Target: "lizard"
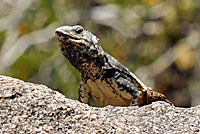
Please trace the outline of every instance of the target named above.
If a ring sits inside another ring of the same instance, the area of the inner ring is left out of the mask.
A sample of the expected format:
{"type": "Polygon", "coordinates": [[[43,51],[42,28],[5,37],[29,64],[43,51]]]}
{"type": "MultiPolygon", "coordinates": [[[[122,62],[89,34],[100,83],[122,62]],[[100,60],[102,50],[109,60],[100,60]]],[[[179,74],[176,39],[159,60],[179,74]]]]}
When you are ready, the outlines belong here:
{"type": "Polygon", "coordinates": [[[99,42],[99,38],[79,25],[72,26],[61,26],[55,30],[55,35],[58,40],[60,48],[62,53],[76,69],[80,72],[82,77],[78,92],[79,96],[79,101],[86,104],[89,104],[92,97],[100,108],[108,105],[117,106],[127,106],[136,105],[141,106],[145,105],[150,104],[155,101],[164,101],[169,103],[173,105],[164,95],[155,91],[151,88],[146,86],[140,79],[127,68],[124,66],[116,59],[103,50],[99,42]]]}

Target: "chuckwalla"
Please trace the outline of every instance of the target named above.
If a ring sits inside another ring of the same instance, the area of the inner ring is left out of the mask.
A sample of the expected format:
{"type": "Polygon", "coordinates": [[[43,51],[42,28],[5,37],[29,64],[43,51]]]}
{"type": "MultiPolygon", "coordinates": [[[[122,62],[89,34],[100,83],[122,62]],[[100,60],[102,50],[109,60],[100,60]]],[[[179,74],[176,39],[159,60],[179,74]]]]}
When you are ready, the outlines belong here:
{"type": "Polygon", "coordinates": [[[99,43],[99,39],[94,35],[90,32],[85,30],[82,26],[77,25],[73,26],[64,26],[60,27],[55,30],[55,35],[59,41],[59,45],[62,53],[70,62],[82,75],[81,83],[79,89],[79,100],[84,103],[89,104],[92,96],[98,106],[103,107],[108,105],[119,106],[125,106],[136,105],[140,106],[144,105],[149,104],[155,101],[165,101],[172,104],[164,95],[155,91],[148,87],[137,78],[134,74],[121,64],[114,58],[104,51],[99,43]]]}

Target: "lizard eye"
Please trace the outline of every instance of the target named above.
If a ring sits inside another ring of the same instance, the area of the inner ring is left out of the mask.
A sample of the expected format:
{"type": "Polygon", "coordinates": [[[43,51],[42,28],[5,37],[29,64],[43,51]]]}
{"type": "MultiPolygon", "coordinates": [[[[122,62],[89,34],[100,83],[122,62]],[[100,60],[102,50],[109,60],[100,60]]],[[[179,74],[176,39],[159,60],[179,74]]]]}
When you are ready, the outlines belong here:
{"type": "Polygon", "coordinates": [[[82,29],[84,28],[80,27],[75,30],[77,34],[79,34],[84,30],[82,29]]]}

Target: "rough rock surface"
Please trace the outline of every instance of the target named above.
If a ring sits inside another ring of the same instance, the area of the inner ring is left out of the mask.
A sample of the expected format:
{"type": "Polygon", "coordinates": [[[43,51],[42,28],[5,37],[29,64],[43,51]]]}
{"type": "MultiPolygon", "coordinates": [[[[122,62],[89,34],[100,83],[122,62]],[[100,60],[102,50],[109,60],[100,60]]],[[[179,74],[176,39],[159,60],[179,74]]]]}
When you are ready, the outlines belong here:
{"type": "Polygon", "coordinates": [[[172,106],[164,102],[156,102],[152,104],[141,107],[134,106],[124,107],[117,107],[109,106],[102,108],[92,107],[67,98],[58,92],[54,91],[43,85],[41,85],[24,82],[20,80],[0,75],[0,133],[49,133],[121,133],[185,133],[200,133],[200,106],[189,108],[181,108],[172,106]]]}

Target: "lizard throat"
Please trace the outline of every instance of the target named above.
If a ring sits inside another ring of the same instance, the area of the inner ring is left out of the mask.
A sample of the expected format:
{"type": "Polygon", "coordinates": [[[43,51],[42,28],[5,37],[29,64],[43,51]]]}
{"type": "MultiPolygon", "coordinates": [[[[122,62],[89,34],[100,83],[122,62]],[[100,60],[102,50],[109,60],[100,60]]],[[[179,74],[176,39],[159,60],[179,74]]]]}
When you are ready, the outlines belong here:
{"type": "Polygon", "coordinates": [[[69,43],[63,43],[60,45],[62,54],[65,56],[76,69],[83,74],[89,74],[90,72],[94,73],[94,68],[97,72],[97,70],[101,70],[102,66],[104,65],[103,54],[97,51],[92,50],[88,50],[90,49],[86,47],[84,48],[80,48],[76,45],[72,43],[68,42],[69,43]]]}

